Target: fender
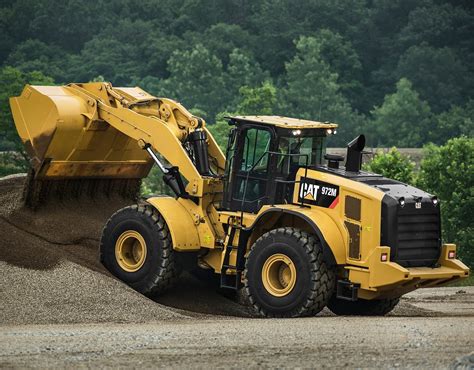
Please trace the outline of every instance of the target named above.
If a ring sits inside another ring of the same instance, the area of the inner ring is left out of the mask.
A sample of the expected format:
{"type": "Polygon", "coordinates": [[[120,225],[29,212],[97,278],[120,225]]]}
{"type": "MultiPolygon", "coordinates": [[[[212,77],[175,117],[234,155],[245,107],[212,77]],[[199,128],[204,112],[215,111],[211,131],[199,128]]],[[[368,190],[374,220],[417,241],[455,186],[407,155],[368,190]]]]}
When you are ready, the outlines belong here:
{"type": "Polygon", "coordinates": [[[149,204],[156,208],[163,217],[169,229],[171,236],[174,250],[179,251],[198,251],[201,245],[198,230],[194,223],[192,218],[186,209],[177,199],[170,197],[153,197],[146,200],[149,204]]]}
{"type": "Polygon", "coordinates": [[[336,222],[329,216],[325,213],[314,208],[303,208],[290,205],[287,207],[271,207],[262,212],[255,220],[251,226],[245,229],[250,234],[257,225],[269,216],[273,216],[278,212],[281,216],[288,215],[303,220],[314,234],[318,236],[323,246],[323,253],[325,261],[331,265],[341,265],[346,263],[346,250],[343,236],[336,222]]]}

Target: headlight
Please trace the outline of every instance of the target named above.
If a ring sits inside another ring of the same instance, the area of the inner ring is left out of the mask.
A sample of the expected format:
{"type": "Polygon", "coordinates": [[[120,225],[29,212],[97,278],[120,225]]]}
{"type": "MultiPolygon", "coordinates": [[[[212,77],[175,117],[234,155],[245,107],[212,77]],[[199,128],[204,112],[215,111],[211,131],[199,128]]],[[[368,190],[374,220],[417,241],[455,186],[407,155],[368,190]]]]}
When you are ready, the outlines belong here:
{"type": "Polygon", "coordinates": [[[402,207],[406,206],[405,205],[405,199],[406,198],[402,197],[398,199],[399,205],[402,207]]]}

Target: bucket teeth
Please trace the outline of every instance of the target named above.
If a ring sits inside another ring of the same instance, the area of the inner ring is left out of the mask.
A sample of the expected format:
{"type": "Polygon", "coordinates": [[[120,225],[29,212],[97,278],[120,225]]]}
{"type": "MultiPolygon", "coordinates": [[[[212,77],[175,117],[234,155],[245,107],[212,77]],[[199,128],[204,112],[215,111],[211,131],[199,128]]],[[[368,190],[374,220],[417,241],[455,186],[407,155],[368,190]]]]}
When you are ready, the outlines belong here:
{"type": "Polygon", "coordinates": [[[135,202],[139,197],[140,193],[141,179],[76,179],[48,180],[36,179],[32,169],[28,175],[23,194],[23,203],[29,208],[33,210],[51,201],[56,201],[67,202],[71,200],[95,200],[118,197],[135,202]]]}

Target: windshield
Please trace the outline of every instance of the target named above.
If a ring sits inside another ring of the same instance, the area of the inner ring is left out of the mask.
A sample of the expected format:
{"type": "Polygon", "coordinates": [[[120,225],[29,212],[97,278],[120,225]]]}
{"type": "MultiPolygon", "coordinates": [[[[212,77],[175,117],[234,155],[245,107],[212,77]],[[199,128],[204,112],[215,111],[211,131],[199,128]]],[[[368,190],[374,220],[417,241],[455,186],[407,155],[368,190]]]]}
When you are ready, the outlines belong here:
{"type": "Polygon", "coordinates": [[[324,152],[324,137],[320,136],[308,136],[292,135],[280,136],[278,147],[278,152],[282,154],[278,161],[278,169],[283,173],[289,173],[294,167],[305,166],[303,165],[313,166],[322,163],[324,152]]]}

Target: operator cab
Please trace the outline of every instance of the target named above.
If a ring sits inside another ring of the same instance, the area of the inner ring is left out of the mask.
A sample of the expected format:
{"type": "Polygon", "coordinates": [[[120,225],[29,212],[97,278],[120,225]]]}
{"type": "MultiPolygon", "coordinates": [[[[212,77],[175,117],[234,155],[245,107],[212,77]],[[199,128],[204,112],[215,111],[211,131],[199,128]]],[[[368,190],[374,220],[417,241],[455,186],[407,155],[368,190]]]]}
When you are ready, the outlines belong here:
{"type": "Polygon", "coordinates": [[[225,182],[223,208],[232,211],[257,212],[264,204],[277,204],[292,203],[296,174],[299,168],[314,167],[323,164],[326,137],[334,133],[338,125],[331,123],[326,123],[276,116],[237,116],[228,118],[229,124],[236,126],[230,131],[226,157],[225,182]]]}

